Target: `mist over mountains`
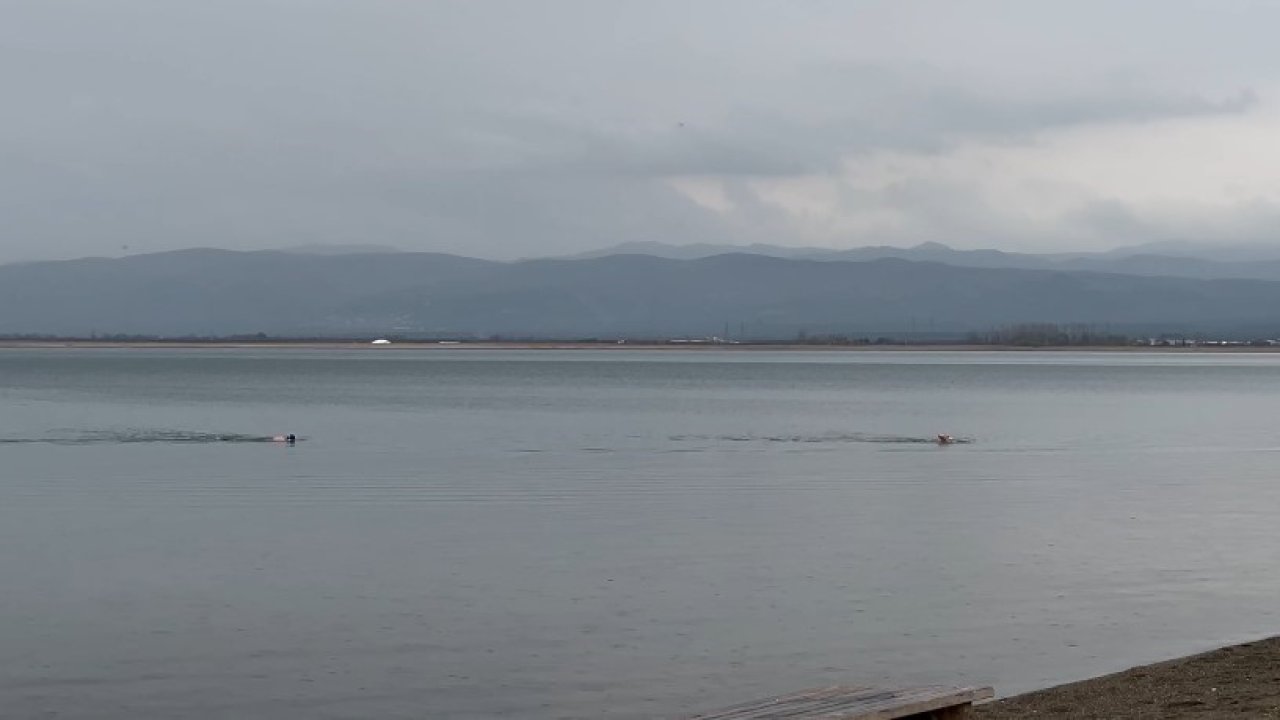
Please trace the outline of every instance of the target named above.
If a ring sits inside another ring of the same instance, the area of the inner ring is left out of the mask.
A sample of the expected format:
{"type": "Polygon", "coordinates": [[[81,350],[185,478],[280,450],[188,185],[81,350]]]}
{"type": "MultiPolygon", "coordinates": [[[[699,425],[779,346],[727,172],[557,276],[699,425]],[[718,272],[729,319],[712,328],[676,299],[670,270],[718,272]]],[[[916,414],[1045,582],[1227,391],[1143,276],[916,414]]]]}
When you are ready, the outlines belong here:
{"type": "Polygon", "coordinates": [[[931,243],[913,248],[862,248],[844,251],[795,251],[796,257],[777,257],[764,245],[752,253],[719,253],[715,246],[679,248],[687,259],[658,256],[670,246],[647,246],[651,253],[496,262],[442,254],[322,249],[246,252],[201,249],[103,259],[0,265],[0,333],[72,336],[119,334],[220,336],[261,332],[279,336],[351,336],[385,334],[426,337],[531,338],[629,337],[640,338],[723,335],[747,339],[788,339],[801,333],[949,337],[1019,323],[1087,324],[1122,333],[1233,333],[1270,337],[1280,333],[1280,262],[1224,262],[1153,254],[1033,255],[987,251],[963,251],[931,243]]]}

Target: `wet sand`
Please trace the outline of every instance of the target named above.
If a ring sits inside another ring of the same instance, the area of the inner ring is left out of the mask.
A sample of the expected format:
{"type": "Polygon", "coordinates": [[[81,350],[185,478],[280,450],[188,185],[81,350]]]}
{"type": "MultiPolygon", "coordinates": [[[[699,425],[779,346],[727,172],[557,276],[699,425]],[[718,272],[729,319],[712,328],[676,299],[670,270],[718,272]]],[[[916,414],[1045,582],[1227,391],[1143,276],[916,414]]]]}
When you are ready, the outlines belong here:
{"type": "Polygon", "coordinates": [[[979,720],[1009,720],[1034,717],[1073,719],[1134,719],[1280,718],[1280,636],[1264,640],[1227,647],[1202,654],[1135,668],[1118,673],[1000,700],[977,707],[972,715],[979,720]]]}

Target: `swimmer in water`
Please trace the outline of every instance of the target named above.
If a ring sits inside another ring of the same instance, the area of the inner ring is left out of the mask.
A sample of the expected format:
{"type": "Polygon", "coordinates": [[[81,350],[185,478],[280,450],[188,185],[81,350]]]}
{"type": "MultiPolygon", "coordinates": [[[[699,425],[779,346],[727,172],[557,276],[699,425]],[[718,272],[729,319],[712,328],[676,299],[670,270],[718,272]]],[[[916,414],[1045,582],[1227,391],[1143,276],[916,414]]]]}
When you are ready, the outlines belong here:
{"type": "Polygon", "coordinates": [[[294,434],[291,433],[286,436],[286,442],[291,445],[296,443],[296,438],[294,434]]]}
{"type": "Polygon", "coordinates": [[[944,445],[953,444],[955,441],[953,437],[947,434],[937,434],[937,443],[940,445],[944,445]]]}

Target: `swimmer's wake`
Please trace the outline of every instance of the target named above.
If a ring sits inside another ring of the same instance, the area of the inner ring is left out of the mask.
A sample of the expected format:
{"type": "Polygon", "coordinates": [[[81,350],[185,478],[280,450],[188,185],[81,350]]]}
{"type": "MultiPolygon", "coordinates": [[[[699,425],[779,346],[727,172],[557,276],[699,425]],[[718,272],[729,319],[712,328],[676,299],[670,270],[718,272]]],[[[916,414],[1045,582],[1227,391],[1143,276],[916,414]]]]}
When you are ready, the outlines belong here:
{"type": "Polygon", "coordinates": [[[236,433],[211,433],[174,430],[145,430],[131,429],[122,431],[108,430],[80,430],[54,431],[42,437],[22,438],[0,438],[0,444],[40,444],[73,445],[148,443],[193,444],[234,443],[279,443],[292,444],[303,439],[292,434],[282,435],[256,435],[236,433]]]}
{"type": "Polygon", "coordinates": [[[929,437],[856,433],[829,433],[817,435],[683,435],[670,436],[672,441],[758,442],[763,443],[854,443],[895,444],[929,444],[933,445],[946,444],[970,444],[974,442],[973,438],[960,436],[936,435],[929,437]]]}

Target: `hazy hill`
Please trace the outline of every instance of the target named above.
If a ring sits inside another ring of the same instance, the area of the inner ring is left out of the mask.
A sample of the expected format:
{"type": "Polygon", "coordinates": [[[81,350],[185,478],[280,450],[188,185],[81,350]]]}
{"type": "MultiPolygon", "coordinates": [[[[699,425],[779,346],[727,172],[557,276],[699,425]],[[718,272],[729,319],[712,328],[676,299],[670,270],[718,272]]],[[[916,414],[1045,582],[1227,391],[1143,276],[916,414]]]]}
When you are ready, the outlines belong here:
{"type": "Polygon", "coordinates": [[[1195,278],[1237,278],[1280,280],[1280,250],[1271,250],[1271,259],[1264,259],[1264,246],[1246,246],[1219,248],[1222,260],[1210,259],[1213,248],[1185,243],[1155,243],[1101,253],[1039,254],[1008,252],[990,249],[957,250],[940,243],[925,243],[907,248],[888,246],[871,246],[840,250],[805,247],[788,247],[758,244],[743,247],[711,244],[671,245],[658,242],[636,242],[576,255],[565,259],[588,259],[620,254],[640,254],[671,259],[695,259],[742,252],[781,258],[826,261],[869,261],[892,258],[916,261],[937,262],[963,267],[1091,271],[1095,272],[1195,278]]]}
{"type": "Polygon", "coordinates": [[[328,313],[371,293],[398,287],[427,287],[444,277],[464,278],[488,263],[449,255],[417,254],[317,255],[280,252],[244,252],[200,249],[107,259],[90,259],[0,266],[0,332],[214,334],[238,332],[298,332],[306,329],[339,331],[342,326],[325,322],[328,313]]]}
{"type": "Polygon", "coordinates": [[[1280,243],[1273,241],[1230,244],[1206,243],[1182,240],[1165,240],[1118,248],[1107,253],[1118,256],[1141,255],[1158,255],[1201,259],[1219,262],[1248,262],[1280,260],[1280,243]]]}
{"type": "Polygon", "coordinates": [[[370,244],[335,244],[313,243],[279,248],[277,249],[281,252],[300,254],[333,255],[400,253],[406,252],[403,249],[388,245],[370,244]]]}
{"type": "Polygon", "coordinates": [[[407,333],[559,337],[722,334],[726,323],[732,335],[783,338],[808,333],[896,334],[913,332],[959,333],[1019,322],[1090,323],[1125,332],[1245,331],[1269,335],[1280,331],[1280,282],[1248,280],[1196,280],[1072,271],[958,267],[939,263],[884,259],[865,262],[797,260],[746,254],[720,255],[688,261],[627,254],[585,260],[545,260],[499,263],[438,254],[364,254],[337,256],[264,252],[193,250],[108,260],[96,259],[0,266],[0,333],[221,335],[237,333],[302,334],[407,333]]]}

